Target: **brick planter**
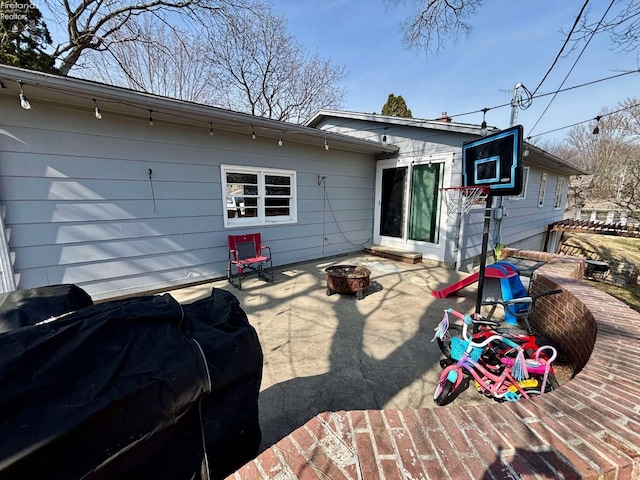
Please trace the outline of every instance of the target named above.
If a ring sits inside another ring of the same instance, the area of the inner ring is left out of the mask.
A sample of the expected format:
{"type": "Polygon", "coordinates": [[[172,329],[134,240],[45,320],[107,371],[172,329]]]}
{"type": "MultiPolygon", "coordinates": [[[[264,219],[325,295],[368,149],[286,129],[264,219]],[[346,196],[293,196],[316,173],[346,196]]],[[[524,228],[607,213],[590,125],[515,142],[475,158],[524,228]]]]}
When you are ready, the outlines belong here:
{"type": "Polygon", "coordinates": [[[535,252],[508,250],[507,255],[548,261],[536,271],[531,284],[532,293],[562,287],[563,293],[540,301],[531,323],[571,357],[576,376],[558,390],[542,396],[513,403],[460,407],[453,405],[428,409],[333,412],[318,415],[231,476],[236,479],[399,479],[404,478],[463,479],[565,478],[570,479],[640,479],[640,384],[638,377],[640,358],[640,315],[609,295],[581,284],[585,260],[535,252]]]}

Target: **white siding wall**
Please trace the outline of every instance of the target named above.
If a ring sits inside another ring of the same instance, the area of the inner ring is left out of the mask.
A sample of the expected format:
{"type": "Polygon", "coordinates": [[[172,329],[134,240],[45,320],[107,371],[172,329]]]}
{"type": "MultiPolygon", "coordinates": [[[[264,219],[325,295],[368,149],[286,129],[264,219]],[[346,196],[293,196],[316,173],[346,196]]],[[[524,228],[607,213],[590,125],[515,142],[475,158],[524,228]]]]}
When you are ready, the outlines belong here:
{"type": "Polygon", "coordinates": [[[264,243],[272,248],[274,264],[281,265],[360,249],[372,234],[375,161],[371,156],[300,146],[284,138],[284,147],[278,147],[275,141],[258,139],[221,133],[209,136],[208,126],[197,128],[157,122],[150,127],[144,118],[124,118],[103,112],[103,120],[96,120],[89,108],[86,112],[35,103],[31,111],[22,110],[15,99],[0,96],[0,199],[18,289],[60,283],[76,283],[98,299],[227,276],[227,234],[261,231],[264,243]],[[290,169],[297,171],[298,191],[298,224],[224,230],[222,221],[223,207],[219,167],[220,163],[290,169]],[[157,212],[155,214],[147,169],[151,169],[157,212]],[[326,177],[324,186],[318,186],[318,175],[326,177]]]}

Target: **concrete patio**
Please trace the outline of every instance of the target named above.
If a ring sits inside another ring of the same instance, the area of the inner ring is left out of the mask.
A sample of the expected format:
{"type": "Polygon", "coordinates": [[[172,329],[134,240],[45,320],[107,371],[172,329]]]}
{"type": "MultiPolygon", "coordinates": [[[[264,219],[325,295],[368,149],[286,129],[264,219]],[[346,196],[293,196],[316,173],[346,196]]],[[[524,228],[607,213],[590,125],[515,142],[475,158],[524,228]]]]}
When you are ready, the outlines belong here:
{"type": "MultiPolygon", "coordinates": [[[[475,286],[460,291],[458,296],[442,299],[431,297],[430,292],[455,282],[467,274],[423,264],[409,264],[365,254],[355,254],[274,269],[275,283],[266,283],[253,276],[246,278],[240,291],[224,280],[169,292],[183,304],[209,295],[212,287],[229,290],[237,296],[259,336],[264,354],[264,369],[259,405],[263,438],[261,452],[318,414],[327,411],[433,407],[434,388],[441,369],[438,362],[441,356],[436,343],[431,343],[435,328],[442,318],[444,309],[450,307],[470,314],[475,306],[475,286]],[[363,300],[357,300],[354,294],[326,295],[325,267],[339,264],[363,265],[371,271],[371,283],[363,300]]],[[[455,404],[491,402],[470,388],[456,400],[455,404]]]]}

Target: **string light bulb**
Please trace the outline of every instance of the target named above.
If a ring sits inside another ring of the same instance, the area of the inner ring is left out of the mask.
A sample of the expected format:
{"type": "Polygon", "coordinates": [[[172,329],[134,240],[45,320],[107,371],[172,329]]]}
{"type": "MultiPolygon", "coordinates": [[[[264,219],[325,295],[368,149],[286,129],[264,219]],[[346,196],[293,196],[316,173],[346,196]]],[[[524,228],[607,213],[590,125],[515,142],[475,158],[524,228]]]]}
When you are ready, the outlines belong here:
{"type": "Polygon", "coordinates": [[[531,138],[531,136],[530,136],[526,138],[525,147],[522,154],[524,156],[522,157],[527,157],[530,153],[529,149],[529,145],[528,143],[531,138]]]}
{"type": "Polygon", "coordinates": [[[329,146],[328,144],[326,135],[325,134],[324,143],[324,147],[327,152],[329,150],[329,146]]]}
{"type": "Polygon", "coordinates": [[[214,123],[210,122],[210,126],[209,135],[212,136],[214,135],[213,128],[213,124],[214,123]]]}
{"type": "Polygon", "coordinates": [[[283,139],[281,135],[280,137],[277,144],[281,147],[283,144],[283,139]]]}
{"type": "Polygon", "coordinates": [[[252,127],[252,134],[251,136],[252,140],[255,140],[256,138],[255,130],[253,126],[252,127]]]}
{"type": "Polygon", "coordinates": [[[599,127],[599,123],[601,118],[601,116],[596,116],[595,118],[596,122],[597,122],[595,127],[593,130],[593,135],[598,135],[600,131],[599,127]]]}
{"type": "Polygon", "coordinates": [[[94,97],[92,100],[94,103],[95,104],[94,113],[96,119],[100,120],[102,119],[102,115],[100,110],[96,99],[94,97]]]}
{"type": "Polygon", "coordinates": [[[20,87],[20,95],[19,93],[20,104],[23,109],[27,110],[31,109],[31,105],[23,91],[23,84],[22,80],[18,80],[18,83],[20,87]]]}
{"type": "Polygon", "coordinates": [[[153,111],[151,110],[149,110],[149,116],[148,121],[150,126],[153,126],[154,124],[153,118],[152,115],[153,111]]]}
{"type": "Polygon", "coordinates": [[[387,142],[387,137],[386,132],[388,127],[385,127],[384,130],[385,134],[384,132],[382,139],[382,141],[385,145],[387,142]]]}
{"type": "Polygon", "coordinates": [[[488,134],[487,125],[485,117],[486,117],[486,112],[490,109],[486,107],[482,109],[483,115],[483,119],[481,124],[480,135],[484,137],[488,134]]]}

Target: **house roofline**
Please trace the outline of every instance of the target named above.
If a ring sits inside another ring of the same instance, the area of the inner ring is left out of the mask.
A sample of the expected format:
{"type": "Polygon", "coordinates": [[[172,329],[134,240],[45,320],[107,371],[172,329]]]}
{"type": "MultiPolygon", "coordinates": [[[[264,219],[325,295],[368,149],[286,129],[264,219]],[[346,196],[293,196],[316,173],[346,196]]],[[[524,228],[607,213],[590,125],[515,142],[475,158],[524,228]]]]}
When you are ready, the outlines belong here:
{"type": "MultiPolygon", "coordinates": [[[[355,112],[324,109],[320,109],[309,119],[303,125],[314,127],[318,124],[325,118],[340,118],[406,126],[420,128],[425,128],[480,136],[481,125],[454,122],[448,121],[413,118],[398,117],[355,112]]],[[[489,131],[497,131],[497,127],[488,127],[489,131]]]]}
{"type": "MultiPolygon", "coordinates": [[[[315,127],[325,118],[338,118],[364,121],[436,130],[462,134],[469,134],[480,138],[481,125],[465,124],[446,121],[397,117],[337,110],[321,109],[303,124],[315,127]]],[[[540,148],[530,144],[525,141],[524,146],[535,153],[537,158],[531,156],[527,158],[527,163],[544,167],[565,175],[587,175],[588,172],[540,148]]],[[[490,134],[500,130],[495,127],[488,127],[490,134]]]]}
{"type": "Polygon", "coordinates": [[[334,148],[363,153],[388,155],[397,153],[399,147],[336,133],[327,132],[307,126],[275,120],[197,103],[133,90],[126,88],[74,77],[67,77],[0,64],[0,77],[8,88],[0,88],[0,95],[14,93],[18,81],[23,81],[25,93],[30,99],[35,98],[93,109],[92,98],[96,99],[100,102],[112,102],[116,110],[119,102],[121,111],[128,107],[137,111],[139,117],[146,117],[152,109],[154,116],[165,113],[177,123],[198,124],[207,125],[211,122],[227,122],[226,127],[246,127],[250,133],[252,128],[261,129],[264,137],[275,138],[285,135],[291,140],[306,144],[323,144],[325,139],[334,148]],[[61,97],[71,97],[63,101],[61,97]]]}
{"type": "Polygon", "coordinates": [[[577,166],[540,148],[525,142],[525,147],[541,156],[547,160],[543,165],[551,169],[558,170],[562,173],[568,175],[589,175],[588,172],[577,166]],[[554,162],[557,168],[552,167],[554,162]]]}

